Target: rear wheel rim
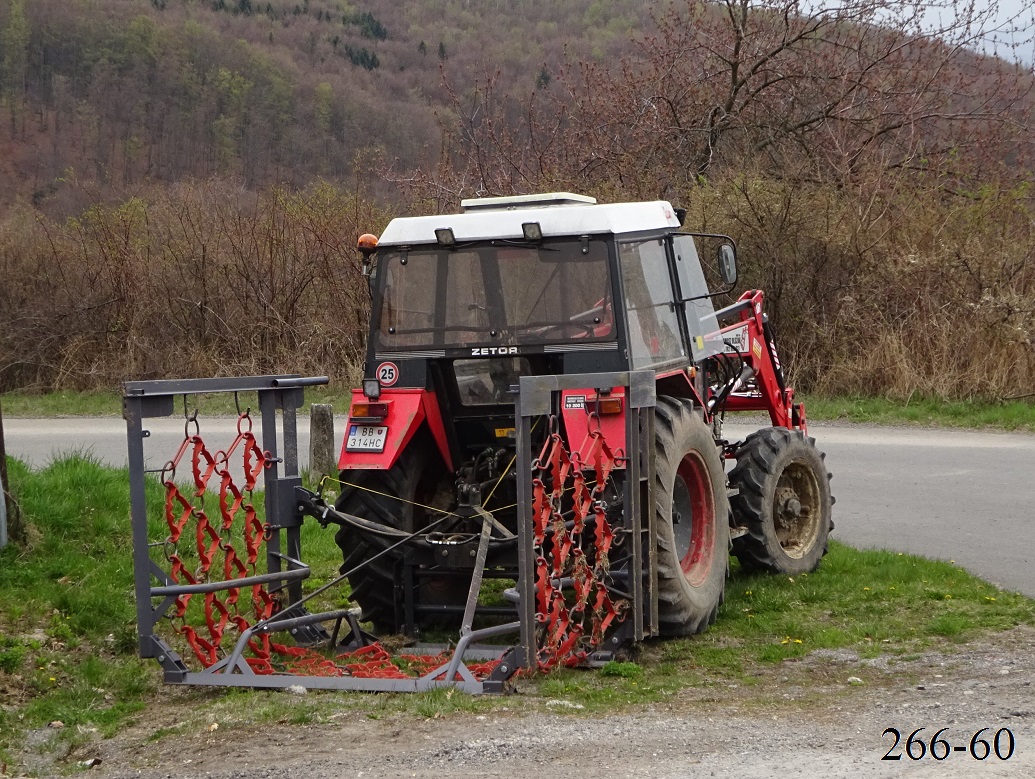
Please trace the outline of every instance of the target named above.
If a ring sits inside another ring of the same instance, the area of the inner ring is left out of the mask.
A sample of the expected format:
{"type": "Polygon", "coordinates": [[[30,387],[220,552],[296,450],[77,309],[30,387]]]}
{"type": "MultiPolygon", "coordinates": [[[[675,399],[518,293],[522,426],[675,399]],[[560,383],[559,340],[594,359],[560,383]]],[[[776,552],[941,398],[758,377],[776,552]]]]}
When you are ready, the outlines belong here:
{"type": "Polygon", "coordinates": [[[691,586],[699,586],[705,582],[713,564],[715,523],[714,495],[707,465],[698,452],[690,452],[685,455],[678,467],[673,490],[673,527],[676,551],[684,577],[691,586]]]}
{"type": "Polygon", "coordinates": [[[784,553],[792,559],[802,559],[813,547],[819,535],[820,519],[822,515],[821,494],[818,481],[811,466],[803,461],[792,461],[781,474],[775,489],[773,503],[773,516],[776,536],[784,553]]]}

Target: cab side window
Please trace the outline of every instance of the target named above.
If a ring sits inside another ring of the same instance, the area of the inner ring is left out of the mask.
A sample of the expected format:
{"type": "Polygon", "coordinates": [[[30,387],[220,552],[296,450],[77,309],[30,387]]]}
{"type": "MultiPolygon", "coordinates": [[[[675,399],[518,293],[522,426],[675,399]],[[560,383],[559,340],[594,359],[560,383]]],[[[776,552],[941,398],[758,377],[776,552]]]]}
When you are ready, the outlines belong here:
{"type": "Polygon", "coordinates": [[[646,241],[619,244],[619,255],[628,321],[630,357],[633,369],[652,366],[680,359],[685,359],[686,353],[681,337],[676,312],[673,304],[675,299],[664,242],[658,238],[646,241]]]}
{"type": "Polygon", "coordinates": [[[674,235],[673,246],[681,299],[696,298],[683,303],[691,348],[695,362],[722,352],[724,347],[708,286],[693,236],[687,235],[674,235]]]}

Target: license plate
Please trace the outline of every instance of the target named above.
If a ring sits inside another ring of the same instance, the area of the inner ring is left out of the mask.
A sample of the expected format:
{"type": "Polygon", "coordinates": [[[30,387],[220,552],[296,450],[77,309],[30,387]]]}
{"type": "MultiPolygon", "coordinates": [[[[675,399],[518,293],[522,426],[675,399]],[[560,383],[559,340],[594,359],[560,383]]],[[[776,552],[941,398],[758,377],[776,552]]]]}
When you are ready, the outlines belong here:
{"type": "Polygon", "coordinates": [[[388,430],[388,426],[356,425],[350,425],[345,449],[349,451],[372,452],[380,452],[384,450],[388,430]]]}

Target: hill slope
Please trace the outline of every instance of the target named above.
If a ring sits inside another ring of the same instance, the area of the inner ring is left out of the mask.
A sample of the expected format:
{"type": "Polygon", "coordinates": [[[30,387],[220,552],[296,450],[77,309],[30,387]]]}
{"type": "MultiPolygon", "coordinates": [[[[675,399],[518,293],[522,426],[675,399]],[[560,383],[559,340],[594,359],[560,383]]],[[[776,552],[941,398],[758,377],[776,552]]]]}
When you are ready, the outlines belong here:
{"type": "Polygon", "coordinates": [[[0,0],[0,75],[3,99],[0,119],[0,205],[20,196],[56,213],[71,213],[84,204],[61,200],[70,177],[114,189],[216,175],[237,176],[247,188],[349,176],[363,150],[381,148],[407,166],[426,160],[440,148],[440,121],[452,102],[444,78],[460,97],[475,83],[497,75],[503,91],[525,93],[554,79],[566,56],[574,59],[615,57],[648,19],[645,5],[629,0],[499,0],[492,2],[425,0],[421,2],[305,0],[0,0]]]}

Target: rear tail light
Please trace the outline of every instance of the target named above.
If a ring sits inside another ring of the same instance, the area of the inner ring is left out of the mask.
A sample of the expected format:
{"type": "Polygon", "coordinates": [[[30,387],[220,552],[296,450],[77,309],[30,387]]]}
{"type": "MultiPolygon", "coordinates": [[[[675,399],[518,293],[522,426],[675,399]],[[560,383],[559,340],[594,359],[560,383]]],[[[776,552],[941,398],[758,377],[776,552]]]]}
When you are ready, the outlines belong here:
{"type": "Polygon", "coordinates": [[[597,398],[597,412],[601,415],[612,415],[621,414],[623,409],[622,400],[620,397],[612,397],[608,398],[597,398]]]}
{"type": "Polygon", "coordinates": [[[387,417],[388,413],[388,404],[383,402],[353,402],[351,409],[350,416],[354,418],[357,417],[383,419],[387,417]]]}

